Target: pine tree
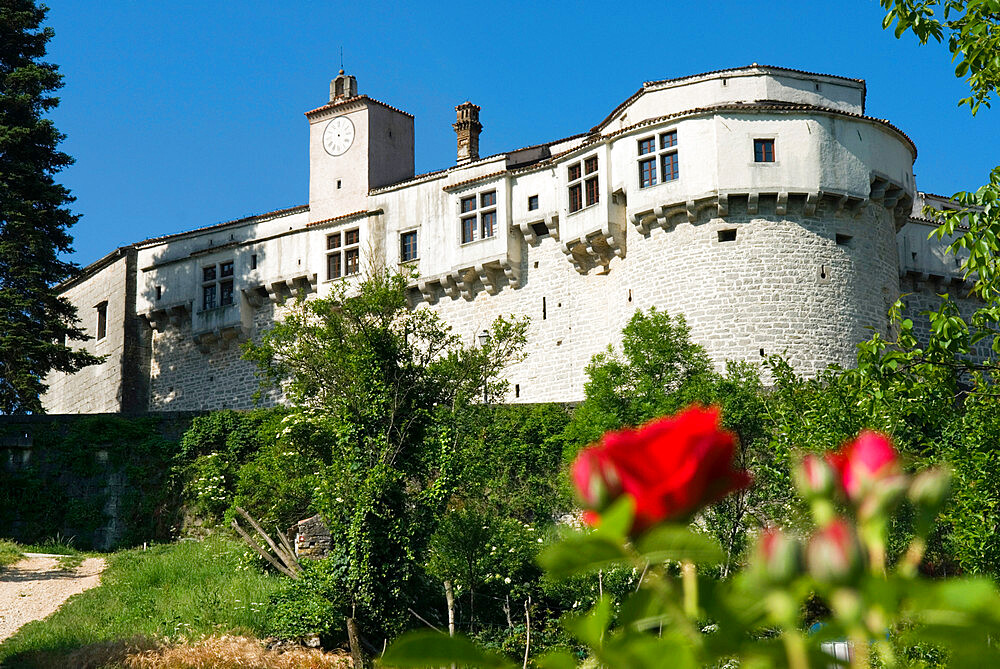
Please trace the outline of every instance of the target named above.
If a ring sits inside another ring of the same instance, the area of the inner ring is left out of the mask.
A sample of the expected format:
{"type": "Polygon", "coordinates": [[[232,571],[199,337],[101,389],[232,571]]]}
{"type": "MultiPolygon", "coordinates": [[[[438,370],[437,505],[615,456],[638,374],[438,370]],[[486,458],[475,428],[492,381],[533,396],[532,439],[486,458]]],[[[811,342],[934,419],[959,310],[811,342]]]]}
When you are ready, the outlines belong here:
{"type": "Polygon", "coordinates": [[[0,0],[0,413],[41,413],[40,395],[47,389],[43,379],[51,371],[73,372],[100,360],[85,352],[71,350],[66,342],[88,339],[77,323],[75,307],[58,295],[56,284],[72,276],[77,266],[60,258],[71,251],[72,238],[67,231],[79,218],[66,206],[74,200],[66,188],[55,182],[53,175],[72,163],[72,158],[56,148],[64,137],[44,115],[59,103],[51,94],[63,84],[57,66],[41,61],[54,31],[49,27],[40,27],[48,8],[36,5],[34,0],[0,0]]]}

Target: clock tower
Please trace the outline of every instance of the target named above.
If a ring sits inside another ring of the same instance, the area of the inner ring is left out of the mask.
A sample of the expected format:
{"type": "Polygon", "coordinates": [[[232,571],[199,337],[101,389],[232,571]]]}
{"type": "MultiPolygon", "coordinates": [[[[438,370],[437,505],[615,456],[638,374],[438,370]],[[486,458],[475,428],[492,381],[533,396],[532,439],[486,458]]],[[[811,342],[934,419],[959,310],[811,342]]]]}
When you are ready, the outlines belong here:
{"type": "Polygon", "coordinates": [[[341,71],[330,84],[330,98],[328,104],[305,113],[310,125],[310,189],[309,193],[310,221],[314,222],[366,210],[368,190],[410,179],[414,173],[413,116],[367,96],[358,94],[356,78],[341,71]]]}

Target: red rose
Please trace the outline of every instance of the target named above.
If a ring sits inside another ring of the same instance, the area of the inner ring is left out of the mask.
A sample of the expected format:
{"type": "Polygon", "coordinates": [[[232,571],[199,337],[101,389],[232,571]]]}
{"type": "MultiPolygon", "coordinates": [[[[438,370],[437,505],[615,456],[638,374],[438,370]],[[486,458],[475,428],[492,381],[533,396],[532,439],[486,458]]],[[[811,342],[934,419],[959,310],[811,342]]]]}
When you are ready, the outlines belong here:
{"type": "Polygon", "coordinates": [[[731,492],[747,487],[751,479],[747,472],[733,468],[734,434],[719,428],[719,409],[693,406],[674,416],[654,420],[640,428],[606,433],[601,442],[582,450],[573,465],[572,477],[585,507],[599,512],[623,493],[631,495],[635,502],[635,517],[631,532],[636,533],[662,521],[686,519],[701,508],[718,500],[731,492]]]}

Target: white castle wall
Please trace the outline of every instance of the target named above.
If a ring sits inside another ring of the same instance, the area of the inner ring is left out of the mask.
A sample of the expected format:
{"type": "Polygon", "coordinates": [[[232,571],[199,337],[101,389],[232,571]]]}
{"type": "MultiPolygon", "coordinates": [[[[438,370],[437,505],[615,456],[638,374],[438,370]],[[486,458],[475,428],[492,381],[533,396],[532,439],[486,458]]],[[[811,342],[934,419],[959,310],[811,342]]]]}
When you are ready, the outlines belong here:
{"type": "MultiPolygon", "coordinates": [[[[914,193],[912,142],[885,122],[863,117],[865,88],[862,81],[755,66],[647,85],[590,131],[546,146],[551,158],[508,170],[504,154],[382,187],[380,177],[395,156],[412,165],[412,117],[361,95],[311,111],[311,207],[300,207],[138,244],[136,312],[150,324],[149,409],[168,410],[250,407],[257,386],[252,365],[239,359],[241,341],[258,338],[280,313],[277,303],[294,295],[327,295],[333,284],[326,276],[326,235],[358,227],[363,258],[420,273],[409,294],[416,308],[436,309],[468,344],[499,315],[530,316],[527,360],[509,369],[510,402],[570,401],[582,398],[586,364],[618,337],[635,310],[653,307],[687,318],[693,337],[721,368],[726,359],[759,361],[762,355],[784,354],[800,373],[812,375],[832,363],[848,366],[854,363],[857,343],[887,329],[886,312],[899,293],[900,269],[917,272],[938,253],[932,243],[911,251],[918,234],[905,224],[914,193]],[[638,140],[676,129],[680,179],[640,188],[638,140]],[[496,190],[496,236],[462,244],[460,199],[496,190]],[[205,310],[200,303],[202,267],[232,259],[238,300],[230,307],[205,310]],[[568,166],[593,156],[598,158],[599,203],[569,213],[568,166]],[[319,143],[326,121],[349,113],[358,130],[354,145],[341,156],[329,156],[319,143]],[[417,231],[418,259],[400,264],[400,234],[417,231]],[[753,140],[774,139],[776,161],[754,162],[753,140]],[[528,196],[538,196],[539,209],[528,211],[528,196]]],[[[94,285],[122,280],[111,268],[95,269],[94,285]]],[[[82,401],[73,411],[92,411],[99,403],[82,401]]],[[[271,393],[264,404],[281,400],[271,393]]]]}

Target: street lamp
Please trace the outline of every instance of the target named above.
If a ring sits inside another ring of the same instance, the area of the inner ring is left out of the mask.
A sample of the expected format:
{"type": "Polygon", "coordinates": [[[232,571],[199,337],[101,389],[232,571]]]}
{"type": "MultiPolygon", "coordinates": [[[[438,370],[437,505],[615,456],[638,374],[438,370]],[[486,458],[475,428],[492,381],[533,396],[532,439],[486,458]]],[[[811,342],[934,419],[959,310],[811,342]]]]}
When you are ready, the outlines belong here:
{"type": "MultiPolygon", "coordinates": [[[[491,340],[491,336],[488,330],[484,329],[478,336],[480,347],[484,349],[488,346],[491,340]]],[[[483,401],[484,405],[488,404],[488,387],[486,375],[486,359],[484,355],[483,395],[483,401]]]]}

